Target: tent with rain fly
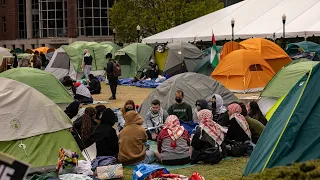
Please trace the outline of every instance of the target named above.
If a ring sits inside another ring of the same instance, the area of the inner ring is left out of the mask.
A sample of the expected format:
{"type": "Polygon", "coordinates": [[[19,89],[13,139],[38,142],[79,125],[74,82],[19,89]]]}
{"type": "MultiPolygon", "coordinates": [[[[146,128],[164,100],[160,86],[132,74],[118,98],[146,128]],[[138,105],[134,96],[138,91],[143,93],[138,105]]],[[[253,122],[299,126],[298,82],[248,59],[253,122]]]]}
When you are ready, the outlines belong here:
{"type": "Polygon", "coordinates": [[[303,42],[293,43],[288,44],[286,51],[290,56],[293,55],[298,54],[302,52],[315,52],[319,58],[320,52],[320,45],[316,43],[308,41],[301,41],[303,42]]]}
{"type": "Polygon", "coordinates": [[[23,50],[19,48],[15,48],[13,51],[18,54],[24,53],[24,50],[23,50]]]}
{"type": "Polygon", "coordinates": [[[165,65],[163,74],[167,76],[173,76],[180,73],[186,72],[190,72],[194,71],[194,70],[203,57],[203,55],[200,49],[193,45],[189,43],[185,42],[175,42],[167,45],[168,50],[168,54],[165,65]]]}
{"type": "Polygon", "coordinates": [[[222,59],[230,53],[236,50],[242,49],[246,49],[246,48],[237,42],[233,41],[228,41],[230,42],[225,43],[222,48],[220,52],[220,60],[224,60],[222,59]]]}
{"type": "Polygon", "coordinates": [[[299,59],[303,58],[314,61],[320,61],[320,57],[316,54],[318,53],[312,52],[301,52],[297,54],[294,54],[290,56],[293,61],[295,61],[299,59]]]}
{"type": "Polygon", "coordinates": [[[263,113],[266,114],[269,110],[278,100],[278,99],[282,97],[291,90],[291,89],[296,83],[299,80],[314,66],[318,64],[318,62],[316,61],[306,61],[302,59],[303,60],[294,61],[290,64],[281,69],[269,82],[266,86],[264,90],[262,91],[260,96],[261,98],[258,103],[263,113]]]}
{"type": "Polygon", "coordinates": [[[240,49],[241,50],[236,50],[230,53],[222,60],[220,62],[213,72],[212,71],[211,77],[221,83],[232,92],[239,92],[241,93],[262,91],[269,81],[271,80],[275,73],[274,72],[269,64],[255,52],[250,50],[240,49]]]}
{"type": "Polygon", "coordinates": [[[292,61],[288,54],[280,47],[278,45],[271,41],[266,39],[260,38],[252,38],[241,42],[240,43],[245,49],[254,51],[255,52],[259,54],[262,58],[266,60],[268,64],[272,67],[275,72],[277,72],[283,67],[288,64],[292,61]]]}
{"type": "Polygon", "coordinates": [[[320,110],[320,93],[316,90],[320,89],[320,85],[319,81],[320,75],[320,66],[319,64],[315,66],[298,81],[283,100],[277,109],[274,113],[259,139],[254,149],[246,166],[244,173],[245,176],[252,173],[257,173],[269,168],[280,166],[290,165],[295,162],[303,162],[320,158],[320,142],[320,133],[319,135],[320,128],[319,124],[320,110]]]}
{"type": "Polygon", "coordinates": [[[14,58],[10,52],[10,50],[9,49],[0,47],[0,72],[5,71],[7,68],[7,64],[11,62],[12,64],[14,59],[14,58]]]}
{"type": "Polygon", "coordinates": [[[190,72],[180,74],[176,75],[170,78],[164,82],[151,92],[151,94],[146,98],[141,106],[140,111],[140,115],[145,116],[148,111],[153,100],[158,99],[161,103],[162,108],[167,110],[175,101],[174,100],[175,94],[177,90],[184,90],[184,101],[189,104],[195,109],[195,105],[196,100],[202,99],[211,100],[213,94],[219,94],[223,99],[225,105],[238,100],[236,96],[227,89],[221,84],[213,79],[207,76],[201,74],[190,72]]]}
{"type": "Polygon", "coordinates": [[[89,53],[93,57],[92,68],[92,74],[97,75],[101,75],[105,73],[104,68],[107,62],[106,55],[109,53],[114,53],[113,47],[109,45],[101,45],[95,42],[91,42],[77,41],[70,45],[66,45],[62,46],[55,51],[50,61],[45,70],[47,72],[52,73],[58,80],[68,75],[74,79],[81,79],[83,76],[83,71],[81,67],[83,60],[83,53],[84,49],[88,49],[89,53]]]}
{"type": "Polygon", "coordinates": [[[0,73],[0,77],[2,77],[15,80],[28,85],[32,87],[40,92],[46,96],[63,109],[72,102],[74,101],[73,97],[70,94],[62,84],[50,73],[34,68],[20,67],[22,68],[16,68],[8,70],[2,73],[0,73]]]}
{"type": "Polygon", "coordinates": [[[0,152],[10,155],[17,159],[28,163],[33,167],[55,166],[57,163],[58,152],[60,148],[64,148],[69,149],[79,154],[80,150],[75,140],[72,135],[67,129],[71,128],[72,126],[71,122],[67,115],[50,99],[35,89],[27,85],[17,81],[5,78],[0,78],[1,85],[0,88],[0,125],[1,129],[0,134],[0,152]]]}
{"type": "Polygon", "coordinates": [[[118,60],[121,65],[121,74],[122,72],[121,78],[125,78],[134,77],[138,74],[136,73],[141,73],[143,70],[148,64],[153,52],[153,48],[147,45],[139,43],[133,43],[117,51],[115,55],[115,59],[118,60]]]}

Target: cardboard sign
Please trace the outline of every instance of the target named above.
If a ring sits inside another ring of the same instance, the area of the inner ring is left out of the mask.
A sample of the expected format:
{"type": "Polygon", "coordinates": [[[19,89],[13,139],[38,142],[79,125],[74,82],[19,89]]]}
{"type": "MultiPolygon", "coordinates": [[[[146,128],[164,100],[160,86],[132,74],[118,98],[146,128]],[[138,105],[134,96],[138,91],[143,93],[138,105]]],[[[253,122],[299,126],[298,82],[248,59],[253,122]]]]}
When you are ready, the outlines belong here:
{"type": "Polygon", "coordinates": [[[4,154],[0,152],[0,180],[21,180],[25,179],[26,176],[29,169],[29,165],[25,163],[15,160],[14,158],[4,154]]]}

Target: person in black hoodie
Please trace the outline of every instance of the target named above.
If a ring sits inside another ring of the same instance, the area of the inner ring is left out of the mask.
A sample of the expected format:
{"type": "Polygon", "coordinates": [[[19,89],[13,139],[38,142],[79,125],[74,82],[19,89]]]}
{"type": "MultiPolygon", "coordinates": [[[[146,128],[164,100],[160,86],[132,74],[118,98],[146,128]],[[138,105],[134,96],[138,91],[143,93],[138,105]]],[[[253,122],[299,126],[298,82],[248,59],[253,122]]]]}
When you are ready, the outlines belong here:
{"type": "Polygon", "coordinates": [[[112,156],[117,158],[119,150],[118,142],[118,138],[116,132],[116,131],[113,127],[116,122],[116,117],[113,111],[109,108],[107,108],[103,113],[102,115],[100,124],[98,125],[91,135],[91,140],[92,142],[96,142],[97,156],[112,156]]]}
{"type": "Polygon", "coordinates": [[[74,101],[67,107],[66,108],[64,112],[67,114],[70,119],[71,119],[77,115],[80,108],[81,108],[81,104],[80,101],[76,100],[74,101]]]}
{"type": "Polygon", "coordinates": [[[93,74],[89,74],[89,82],[90,80],[88,88],[89,89],[91,94],[100,94],[101,90],[101,86],[100,82],[93,74]]]}

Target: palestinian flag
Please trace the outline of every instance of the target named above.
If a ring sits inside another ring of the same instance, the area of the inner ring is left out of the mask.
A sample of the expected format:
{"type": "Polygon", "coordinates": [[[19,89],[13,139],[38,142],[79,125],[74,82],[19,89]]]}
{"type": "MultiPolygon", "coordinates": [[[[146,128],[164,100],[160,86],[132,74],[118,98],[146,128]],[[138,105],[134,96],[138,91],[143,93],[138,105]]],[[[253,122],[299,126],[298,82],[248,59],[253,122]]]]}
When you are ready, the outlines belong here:
{"type": "Polygon", "coordinates": [[[212,67],[216,67],[218,65],[219,61],[218,52],[215,39],[213,32],[212,33],[212,46],[211,51],[210,62],[212,66],[212,67]]]}

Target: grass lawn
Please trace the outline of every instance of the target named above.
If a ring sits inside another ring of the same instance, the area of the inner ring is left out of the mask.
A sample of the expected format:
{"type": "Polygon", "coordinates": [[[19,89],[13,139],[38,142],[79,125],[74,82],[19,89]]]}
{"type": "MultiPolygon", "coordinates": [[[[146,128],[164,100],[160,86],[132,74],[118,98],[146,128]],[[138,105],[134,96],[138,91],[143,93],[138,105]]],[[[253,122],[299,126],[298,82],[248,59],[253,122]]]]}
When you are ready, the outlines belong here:
{"type": "MultiPolygon", "coordinates": [[[[178,174],[185,175],[189,177],[195,172],[198,172],[208,180],[216,180],[221,179],[225,180],[236,179],[241,178],[246,164],[248,160],[248,158],[244,157],[240,158],[236,158],[228,159],[222,161],[218,164],[214,165],[198,165],[193,167],[175,170],[170,171],[170,173],[174,174],[178,174]]],[[[132,174],[133,170],[125,168],[124,170],[124,174],[125,176],[124,180],[131,180],[132,178],[132,174]]]]}

